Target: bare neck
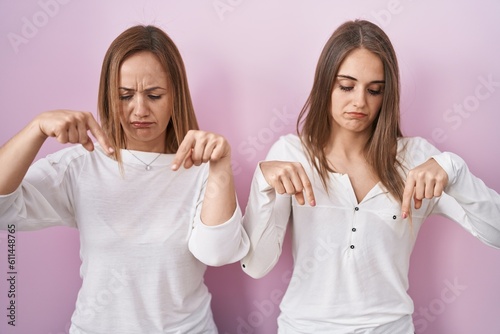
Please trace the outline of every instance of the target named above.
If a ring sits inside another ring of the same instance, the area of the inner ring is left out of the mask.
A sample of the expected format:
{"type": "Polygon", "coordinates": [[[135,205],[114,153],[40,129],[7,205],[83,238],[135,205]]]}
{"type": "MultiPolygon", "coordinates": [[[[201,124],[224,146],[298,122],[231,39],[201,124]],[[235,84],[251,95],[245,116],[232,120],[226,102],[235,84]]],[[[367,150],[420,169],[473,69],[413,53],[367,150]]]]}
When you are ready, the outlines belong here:
{"type": "Polygon", "coordinates": [[[329,142],[325,150],[326,157],[333,156],[339,158],[346,161],[364,159],[366,151],[366,145],[370,135],[350,132],[341,132],[339,133],[333,133],[329,142]]]}

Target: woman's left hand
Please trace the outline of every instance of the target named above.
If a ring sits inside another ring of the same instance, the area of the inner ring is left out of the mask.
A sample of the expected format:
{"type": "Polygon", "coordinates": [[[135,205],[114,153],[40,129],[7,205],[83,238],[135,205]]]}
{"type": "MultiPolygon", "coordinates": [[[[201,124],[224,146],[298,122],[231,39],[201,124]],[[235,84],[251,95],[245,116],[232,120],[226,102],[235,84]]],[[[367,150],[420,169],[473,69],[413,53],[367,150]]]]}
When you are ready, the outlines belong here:
{"type": "Polygon", "coordinates": [[[193,166],[193,165],[198,166],[209,161],[218,162],[226,158],[230,163],[230,155],[231,149],[229,144],[223,136],[213,133],[200,130],[190,130],[180,144],[172,164],[172,170],[178,170],[182,164],[187,169],[193,166]]]}
{"type": "Polygon", "coordinates": [[[415,209],[419,209],[422,204],[422,200],[425,198],[429,199],[441,196],[448,183],[448,176],[445,170],[433,159],[429,159],[429,160],[409,171],[405,185],[402,204],[402,217],[407,218],[411,208],[411,200],[413,196],[415,204],[415,209]]]}

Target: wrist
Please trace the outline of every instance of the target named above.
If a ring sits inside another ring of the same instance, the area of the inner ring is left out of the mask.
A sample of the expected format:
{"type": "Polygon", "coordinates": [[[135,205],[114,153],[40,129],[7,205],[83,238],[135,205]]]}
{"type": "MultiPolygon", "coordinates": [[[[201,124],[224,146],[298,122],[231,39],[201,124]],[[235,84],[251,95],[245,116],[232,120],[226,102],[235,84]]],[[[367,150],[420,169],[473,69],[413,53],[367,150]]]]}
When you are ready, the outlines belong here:
{"type": "Polygon", "coordinates": [[[28,126],[29,131],[37,140],[44,141],[49,137],[42,129],[41,127],[40,116],[38,116],[30,122],[28,126]]]}
{"type": "Polygon", "coordinates": [[[231,168],[231,159],[230,155],[229,155],[222,158],[215,160],[210,160],[210,168],[212,169],[214,168],[215,169],[231,168]]]}

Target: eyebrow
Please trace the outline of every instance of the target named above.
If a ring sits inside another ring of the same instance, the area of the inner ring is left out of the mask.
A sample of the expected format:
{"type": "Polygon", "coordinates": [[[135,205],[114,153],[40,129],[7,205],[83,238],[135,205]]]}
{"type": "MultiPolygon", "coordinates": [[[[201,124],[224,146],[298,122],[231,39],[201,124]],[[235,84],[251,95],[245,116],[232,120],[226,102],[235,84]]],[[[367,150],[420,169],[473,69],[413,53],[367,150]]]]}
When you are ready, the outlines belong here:
{"type": "MultiPolygon", "coordinates": [[[[352,77],[353,76],[339,74],[339,75],[336,76],[338,77],[348,79],[355,81],[359,81],[356,78],[352,77]]],[[[371,81],[370,84],[376,83],[381,84],[385,84],[385,81],[383,80],[373,80],[375,81],[371,81]]]]}
{"type": "MultiPolygon", "coordinates": [[[[151,87],[144,90],[146,92],[150,92],[158,89],[167,91],[166,90],[165,88],[158,86],[154,86],[156,87],[151,87]]],[[[135,89],[124,87],[119,87],[119,89],[127,91],[135,91],[135,89]]]]}

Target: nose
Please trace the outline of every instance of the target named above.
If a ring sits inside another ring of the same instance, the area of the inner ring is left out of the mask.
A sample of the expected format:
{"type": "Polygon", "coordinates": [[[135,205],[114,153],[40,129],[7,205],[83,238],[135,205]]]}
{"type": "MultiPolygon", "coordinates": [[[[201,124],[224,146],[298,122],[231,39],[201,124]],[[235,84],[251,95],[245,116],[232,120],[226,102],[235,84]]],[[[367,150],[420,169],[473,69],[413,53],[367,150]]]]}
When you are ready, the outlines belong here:
{"type": "Polygon", "coordinates": [[[143,96],[139,95],[138,94],[134,108],[134,115],[139,118],[146,117],[150,114],[149,109],[145,100],[143,96]]]}
{"type": "Polygon", "coordinates": [[[353,97],[353,105],[358,108],[362,108],[365,106],[366,102],[367,93],[366,90],[362,89],[358,89],[360,90],[355,91],[353,97]]]}

